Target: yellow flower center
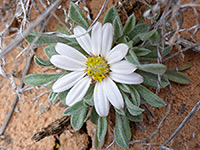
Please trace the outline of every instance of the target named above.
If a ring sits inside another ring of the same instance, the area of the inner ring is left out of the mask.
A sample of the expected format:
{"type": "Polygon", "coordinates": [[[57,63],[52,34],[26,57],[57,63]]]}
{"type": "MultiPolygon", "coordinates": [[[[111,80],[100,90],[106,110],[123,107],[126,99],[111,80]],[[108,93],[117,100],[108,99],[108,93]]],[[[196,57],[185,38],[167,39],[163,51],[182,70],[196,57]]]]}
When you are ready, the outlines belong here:
{"type": "Polygon", "coordinates": [[[98,57],[92,56],[90,57],[89,57],[86,63],[87,65],[86,70],[85,70],[88,76],[91,77],[94,81],[98,81],[101,82],[104,78],[108,76],[110,71],[109,68],[110,68],[109,65],[108,65],[106,60],[101,57],[98,57]]]}

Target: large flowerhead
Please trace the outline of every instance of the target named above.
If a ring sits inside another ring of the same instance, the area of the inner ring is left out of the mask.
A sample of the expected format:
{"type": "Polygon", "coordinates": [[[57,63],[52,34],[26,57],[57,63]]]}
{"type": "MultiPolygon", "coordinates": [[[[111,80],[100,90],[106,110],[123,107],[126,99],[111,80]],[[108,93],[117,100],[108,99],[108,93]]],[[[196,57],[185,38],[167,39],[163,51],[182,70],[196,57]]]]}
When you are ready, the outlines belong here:
{"type": "MultiPolygon", "coordinates": [[[[143,78],[138,74],[133,72],[137,69],[136,66],[124,60],[129,48],[126,44],[121,43],[112,48],[113,36],[113,28],[111,23],[107,23],[102,26],[98,21],[94,26],[90,34],[86,34],[76,39],[79,44],[85,51],[89,55],[85,56],[80,52],[67,44],[57,43],[55,49],[61,55],[55,55],[51,57],[50,61],[57,67],[67,70],[71,72],[57,80],[52,87],[54,92],[61,92],[71,89],[66,97],[66,104],[70,106],[81,100],[82,100],[91,84],[95,84],[93,97],[95,109],[99,116],[107,116],[109,112],[109,101],[116,109],[122,109],[124,106],[124,101],[122,95],[119,90],[115,82],[123,84],[139,84],[143,82],[143,78]]],[[[74,27],[74,35],[80,35],[87,32],[86,30],[80,26],[74,27]]]]}

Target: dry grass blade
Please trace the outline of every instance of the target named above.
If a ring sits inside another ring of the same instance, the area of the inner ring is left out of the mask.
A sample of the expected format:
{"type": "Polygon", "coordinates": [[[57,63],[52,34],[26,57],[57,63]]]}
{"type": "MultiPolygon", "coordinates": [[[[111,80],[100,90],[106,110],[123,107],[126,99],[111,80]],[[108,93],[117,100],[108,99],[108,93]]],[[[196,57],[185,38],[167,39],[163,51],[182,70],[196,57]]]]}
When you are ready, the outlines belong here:
{"type": "Polygon", "coordinates": [[[170,137],[161,147],[162,148],[166,146],[180,131],[189,121],[196,113],[197,112],[200,110],[200,101],[198,101],[196,105],[195,105],[191,111],[185,118],[176,130],[170,137]]]}

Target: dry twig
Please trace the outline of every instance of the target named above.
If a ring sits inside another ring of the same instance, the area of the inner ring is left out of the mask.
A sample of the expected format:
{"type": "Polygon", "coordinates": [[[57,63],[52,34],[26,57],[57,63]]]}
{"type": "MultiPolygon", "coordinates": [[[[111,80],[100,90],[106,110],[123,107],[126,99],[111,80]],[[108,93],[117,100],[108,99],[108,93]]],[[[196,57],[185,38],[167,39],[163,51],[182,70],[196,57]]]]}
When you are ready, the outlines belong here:
{"type": "Polygon", "coordinates": [[[196,113],[197,112],[200,110],[200,101],[198,101],[196,105],[195,105],[191,111],[185,118],[176,130],[170,137],[161,147],[161,149],[164,148],[166,148],[166,145],[177,135],[180,131],[189,121],[196,113]]]}

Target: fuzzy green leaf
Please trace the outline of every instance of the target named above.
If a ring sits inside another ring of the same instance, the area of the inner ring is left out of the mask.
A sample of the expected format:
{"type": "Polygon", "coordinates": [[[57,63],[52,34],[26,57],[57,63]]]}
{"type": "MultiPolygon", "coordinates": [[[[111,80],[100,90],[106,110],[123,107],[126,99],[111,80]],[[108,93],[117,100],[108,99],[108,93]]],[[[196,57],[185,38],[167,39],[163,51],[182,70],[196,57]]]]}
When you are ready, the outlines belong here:
{"type": "MultiPolygon", "coordinates": [[[[114,7],[113,7],[109,8],[109,9],[106,14],[104,18],[103,24],[107,23],[108,22],[112,24],[114,24],[114,21],[115,19],[120,20],[120,17],[117,11],[114,7]]],[[[119,23],[122,21],[118,22],[119,23]]],[[[120,26],[122,26],[121,24],[120,26]]]]}
{"type": "Polygon", "coordinates": [[[100,117],[98,118],[97,129],[97,137],[99,141],[103,140],[106,134],[107,130],[107,118],[105,117],[100,117]]]}
{"type": "MultiPolygon", "coordinates": [[[[149,49],[151,52],[148,54],[142,57],[139,58],[140,62],[152,62],[157,61],[158,55],[157,51],[157,47],[152,45],[146,45],[145,48],[149,49]]],[[[161,54],[162,57],[166,56],[171,50],[173,48],[170,46],[166,46],[168,47],[165,47],[163,52],[161,54]]]]}
{"type": "Polygon", "coordinates": [[[168,70],[167,69],[166,74],[169,80],[180,84],[190,84],[190,80],[184,73],[175,71],[176,70],[168,70]]]}
{"type": "Polygon", "coordinates": [[[164,101],[162,100],[164,99],[162,99],[152,92],[143,86],[141,85],[134,85],[134,86],[140,94],[145,100],[146,102],[155,107],[161,107],[166,105],[164,101]]]}
{"type": "Polygon", "coordinates": [[[150,53],[151,51],[145,48],[134,47],[133,49],[134,53],[138,56],[144,56],[150,53]]]}
{"type": "Polygon", "coordinates": [[[74,130],[76,131],[80,130],[82,126],[83,126],[87,111],[87,107],[82,107],[81,111],[80,109],[79,112],[72,115],[70,121],[71,124],[74,130]]]}
{"type": "Polygon", "coordinates": [[[37,65],[45,67],[53,66],[53,64],[49,61],[51,60],[47,60],[37,57],[38,56],[34,56],[34,60],[37,65]]]}
{"type": "Polygon", "coordinates": [[[129,38],[132,39],[135,37],[137,36],[135,35],[139,35],[137,34],[148,32],[149,28],[150,27],[146,24],[137,24],[134,28],[128,35],[129,38]]]}
{"type": "Polygon", "coordinates": [[[49,95],[48,99],[50,99],[48,100],[54,104],[56,103],[58,99],[59,93],[51,92],[49,95]]]}
{"type": "Polygon", "coordinates": [[[128,85],[124,84],[119,84],[118,87],[123,91],[127,93],[131,93],[131,91],[128,85]]]}
{"type": "Polygon", "coordinates": [[[93,106],[94,104],[93,99],[94,85],[91,85],[87,92],[85,97],[83,98],[83,102],[90,106],[93,106]]]}
{"type": "MultiPolygon", "coordinates": [[[[161,55],[163,57],[170,53],[172,49],[172,46],[168,46],[164,48],[164,50],[161,55]]],[[[156,54],[157,54],[157,53],[156,52],[156,54]]]]}
{"type": "MultiPolygon", "coordinates": [[[[158,86],[158,75],[157,75],[147,72],[139,70],[136,71],[136,72],[141,75],[142,75],[144,80],[143,83],[145,85],[157,88],[158,86]]],[[[160,88],[164,88],[170,84],[170,83],[165,75],[161,75],[161,81],[160,88]]]]}
{"type": "Polygon", "coordinates": [[[103,138],[100,142],[98,139],[97,135],[97,131],[96,129],[94,140],[94,145],[97,150],[102,148],[102,147],[104,143],[104,139],[103,138]]]}
{"type": "Polygon", "coordinates": [[[123,34],[122,25],[120,20],[116,17],[113,24],[114,31],[113,42],[114,44],[115,42],[115,41],[119,39],[123,34]]]}
{"type": "Polygon", "coordinates": [[[56,52],[55,48],[55,45],[48,45],[48,46],[44,48],[44,51],[46,55],[49,59],[54,55],[60,55],[56,52]]]}
{"type": "Polygon", "coordinates": [[[66,91],[59,93],[59,98],[61,102],[65,105],[66,105],[66,97],[69,91],[66,91]]]}
{"type": "Polygon", "coordinates": [[[129,86],[131,93],[132,100],[133,104],[139,107],[141,102],[139,93],[138,92],[133,86],[129,85],[129,86]]]}
{"type": "MultiPolygon", "coordinates": [[[[65,43],[66,44],[70,42],[70,40],[66,38],[62,37],[61,37],[54,35],[49,34],[41,33],[39,38],[35,43],[35,44],[40,45],[44,45],[55,44],[59,42],[61,43],[65,43]]],[[[36,37],[38,33],[34,32],[30,33],[25,39],[28,41],[26,42],[32,43],[35,38],[36,37]]]]}
{"type": "Polygon", "coordinates": [[[121,118],[121,116],[116,113],[116,123],[114,132],[114,136],[116,141],[119,146],[124,148],[128,148],[128,136],[127,138],[126,134],[125,130],[127,129],[124,129],[123,122],[121,118]]]}
{"type": "Polygon", "coordinates": [[[114,108],[117,114],[118,113],[120,115],[125,115],[125,113],[123,109],[118,109],[114,107],[114,108]]]}
{"type": "Polygon", "coordinates": [[[156,30],[152,30],[152,31],[145,33],[143,33],[139,34],[140,39],[143,41],[144,41],[151,38],[157,31],[156,30]]]}
{"type": "Polygon", "coordinates": [[[146,65],[141,65],[137,66],[140,67],[138,69],[148,72],[155,74],[161,75],[165,73],[166,69],[167,69],[165,65],[161,64],[144,64],[146,65]]]}
{"type": "Polygon", "coordinates": [[[149,39],[153,42],[159,42],[160,40],[160,36],[158,32],[157,31],[155,32],[154,33],[149,39]]]}
{"type": "Polygon", "coordinates": [[[139,65],[140,63],[136,55],[132,49],[131,48],[125,58],[127,61],[135,65],[139,65]]]}
{"type": "Polygon", "coordinates": [[[65,74],[63,73],[61,74],[31,74],[26,76],[24,80],[24,83],[29,86],[37,86],[45,84],[50,82],[51,81],[55,80],[62,76],[63,75],[65,74]]]}
{"type": "Polygon", "coordinates": [[[72,115],[78,113],[83,109],[86,107],[83,105],[83,100],[80,101],[71,106],[66,109],[65,110],[63,113],[63,115],[72,115]]]}
{"type": "Polygon", "coordinates": [[[123,122],[123,126],[125,130],[124,129],[125,133],[126,137],[127,137],[128,141],[130,141],[132,134],[131,135],[131,130],[128,119],[125,115],[123,118],[122,124],[123,122]]]}
{"type": "Polygon", "coordinates": [[[183,71],[188,69],[192,67],[192,64],[188,64],[186,65],[179,68],[178,67],[178,71],[183,71]]]}
{"type": "Polygon", "coordinates": [[[127,110],[126,114],[127,118],[131,121],[134,122],[138,122],[143,120],[143,114],[141,114],[137,116],[132,116],[127,110]]]}
{"type": "Polygon", "coordinates": [[[79,25],[86,29],[88,29],[89,25],[89,24],[86,18],[80,8],[75,4],[71,2],[70,4],[69,13],[71,19],[79,25]]]}
{"type": "Polygon", "coordinates": [[[125,102],[127,106],[129,112],[134,116],[136,116],[142,113],[144,110],[138,107],[131,102],[127,95],[123,92],[122,92],[125,102]]]}
{"type": "Polygon", "coordinates": [[[134,29],[136,21],[134,14],[130,15],[132,16],[129,16],[123,29],[123,35],[127,35],[125,34],[129,33],[134,29]]]}
{"type": "Polygon", "coordinates": [[[92,123],[97,125],[99,116],[96,111],[94,107],[93,106],[91,113],[90,120],[92,123]]]}

